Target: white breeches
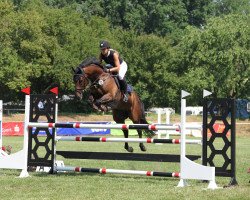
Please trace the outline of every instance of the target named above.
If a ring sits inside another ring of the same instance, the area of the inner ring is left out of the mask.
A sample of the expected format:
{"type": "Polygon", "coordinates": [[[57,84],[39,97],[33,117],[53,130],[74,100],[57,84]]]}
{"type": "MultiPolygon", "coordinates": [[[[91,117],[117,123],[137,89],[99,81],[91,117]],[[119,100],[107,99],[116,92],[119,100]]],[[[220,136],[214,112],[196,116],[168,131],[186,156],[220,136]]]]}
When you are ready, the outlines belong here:
{"type": "Polygon", "coordinates": [[[125,75],[127,71],[127,69],[128,67],[126,62],[124,60],[120,66],[120,69],[118,75],[119,80],[123,80],[125,75]]]}

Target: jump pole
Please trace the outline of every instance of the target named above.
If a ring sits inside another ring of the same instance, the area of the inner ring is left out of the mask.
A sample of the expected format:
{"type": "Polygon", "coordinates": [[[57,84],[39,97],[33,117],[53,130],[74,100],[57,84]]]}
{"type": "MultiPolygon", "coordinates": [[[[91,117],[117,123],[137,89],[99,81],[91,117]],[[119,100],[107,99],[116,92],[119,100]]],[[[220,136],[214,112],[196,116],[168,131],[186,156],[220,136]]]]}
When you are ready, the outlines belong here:
{"type": "Polygon", "coordinates": [[[2,149],[3,145],[3,136],[2,129],[3,131],[2,127],[2,123],[3,117],[2,118],[3,114],[3,102],[4,101],[0,100],[0,155],[3,156],[7,156],[8,154],[2,149]]]}
{"type": "Polygon", "coordinates": [[[180,173],[176,172],[161,172],[149,171],[131,170],[121,170],[115,169],[97,168],[89,168],[73,167],[67,166],[63,167],[59,166],[55,168],[60,172],[60,171],[77,172],[81,172],[86,173],[84,172],[93,173],[108,174],[108,173],[113,174],[117,174],[136,175],[140,175],[151,176],[170,177],[180,178],[180,173]]]}
{"type": "MultiPolygon", "coordinates": [[[[215,167],[210,167],[201,165],[194,162],[190,160],[186,157],[186,143],[184,142],[182,143],[181,144],[181,153],[180,172],[180,176],[181,180],[179,182],[178,187],[184,187],[188,185],[187,183],[187,179],[205,180],[209,181],[208,189],[218,189],[217,185],[215,181],[215,167]]],[[[182,89],[181,96],[181,140],[184,141],[186,140],[186,133],[185,135],[186,127],[186,123],[185,125],[186,119],[186,114],[185,116],[186,110],[186,101],[185,97],[189,96],[190,94],[182,89]]]]}
{"type": "MultiPolygon", "coordinates": [[[[158,144],[159,143],[164,144],[162,143],[169,144],[180,144],[182,140],[178,139],[163,139],[145,138],[114,138],[98,137],[94,137],[68,136],[57,136],[56,139],[58,141],[69,141],[88,142],[121,142],[140,143],[154,143],[158,144]]],[[[201,146],[201,140],[186,140],[186,144],[200,144],[201,146]]]]}
{"type": "MultiPolygon", "coordinates": [[[[25,97],[25,117],[24,134],[23,145],[23,149],[17,152],[10,155],[0,155],[0,168],[9,169],[20,169],[22,170],[19,176],[21,178],[28,177],[29,175],[27,170],[28,150],[28,128],[27,123],[29,120],[29,113],[30,97],[31,96],[27,95],[25,97]]],[[[2,134],[1,136],[1,146],[2,144],[2,134]]],[[[1,129],[2,127],[2,119],[1,121],[1,129]]]]}
{"type": "MultiPolygon", "coordinates": [[[[95,124],[75,123],[45,123],[33,122],[29,122],[28,125],[31,129],[31,127],[48,128],[87,128],[106,129],[118,129],[123,130],[136,129],[157,131],[158,130],[180,130],[180,126],[171,124],[95,124]]],[[[189,125],[191,126],[187,126],[186,129],[192,129],[197,126],[189,125]]]]}

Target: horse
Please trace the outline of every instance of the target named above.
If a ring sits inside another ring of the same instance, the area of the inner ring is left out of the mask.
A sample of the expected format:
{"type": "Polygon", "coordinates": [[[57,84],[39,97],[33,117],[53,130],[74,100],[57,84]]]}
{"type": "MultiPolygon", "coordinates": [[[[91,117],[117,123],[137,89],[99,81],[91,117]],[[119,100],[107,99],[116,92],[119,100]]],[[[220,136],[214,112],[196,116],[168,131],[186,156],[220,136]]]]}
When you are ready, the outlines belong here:
{"type": "MultiPolygon", "coordinates": [[[[134,90],[129,93],[128,101],[126,102],[123,101],[123,92],[119,89],[119,85],[115,77],[111,73],[106,73],[103,66],[94,58],[84,60],[77,68],[73,69],[73,81],[75,85],[75,96],[80,100],[82,100],[83,92],[88,91],[90,92],[89,101],[94,109],[97,110],[106,111],[110,108],[112,111],[113,119],[116,123],[123,124],[128,117],[134,124],[148,124],[145,115],[144,105],[137,93],[134,90]]],[[[144,130],[144,132],[147,137],[151,137],[155,135],[154,131],[148,130],[144,130]]],[[[126,141],[124,147],[128,152],[133,152],[133,147],[129,146],[129,145],[126,141]]],[[[140,151],[146,151],[146,148],[143,143],[139,143],[140,151]]],[[[128,130],[123,130],[124,136],[127,139],[129,134],[128,130]]],[[[142,130],[137,130],[139,138],[142,138],[142,130]]]]}

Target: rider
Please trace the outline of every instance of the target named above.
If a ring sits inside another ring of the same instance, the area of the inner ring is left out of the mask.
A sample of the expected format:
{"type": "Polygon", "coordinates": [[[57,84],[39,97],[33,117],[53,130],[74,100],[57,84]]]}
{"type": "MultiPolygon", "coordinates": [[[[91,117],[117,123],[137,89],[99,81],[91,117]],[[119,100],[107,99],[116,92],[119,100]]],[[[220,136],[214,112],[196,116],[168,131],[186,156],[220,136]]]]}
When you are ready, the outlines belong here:
{"type": "Polygon", "coordinates": [[[107,69],[106,68],[106,72],[111,73],[117,73],[118,75],[119,82],[121,87],[121,89],[124,93],[124,96],[123,101],[126,102],[128,101],[127,84],[125,80],[125,76],[128,66],[127,68],[127,63],[120,57],[118,52],[115,50],[111,49],[108,41],[101,41],[100,44],[100,48],[101,52],[99,56],[100,63],[101,63],[103,59],[107,64],[109,64],[114,67],[107,69]]]}

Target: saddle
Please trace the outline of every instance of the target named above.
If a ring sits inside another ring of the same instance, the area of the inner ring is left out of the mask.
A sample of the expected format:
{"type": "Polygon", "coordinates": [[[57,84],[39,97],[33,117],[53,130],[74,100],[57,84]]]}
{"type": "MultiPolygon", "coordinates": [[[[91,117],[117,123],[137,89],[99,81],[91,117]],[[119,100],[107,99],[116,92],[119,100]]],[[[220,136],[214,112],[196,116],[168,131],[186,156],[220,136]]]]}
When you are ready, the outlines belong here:
{"type": "MultiPolygon", "coordinates": [[[[120,80],[119,80],[117,75],[112,75],[119,90],[121,89],[120,82],[120,80]]],[[[133,91],[133,88],[131,84],[127,84],[127,91],[130,95],[133,91]]]]}

